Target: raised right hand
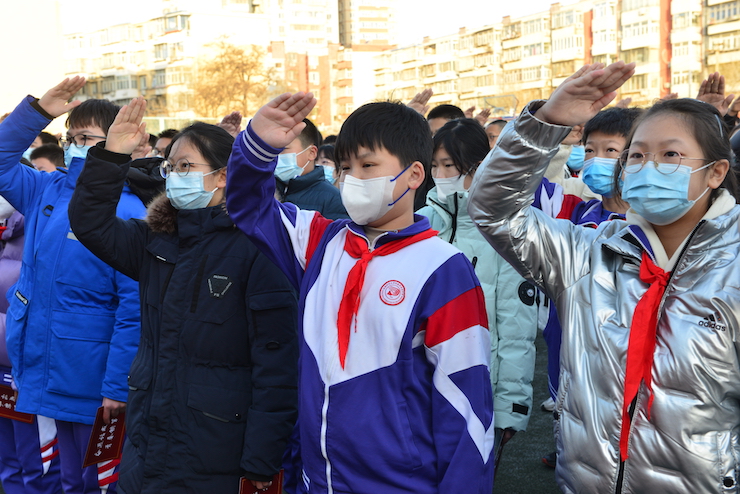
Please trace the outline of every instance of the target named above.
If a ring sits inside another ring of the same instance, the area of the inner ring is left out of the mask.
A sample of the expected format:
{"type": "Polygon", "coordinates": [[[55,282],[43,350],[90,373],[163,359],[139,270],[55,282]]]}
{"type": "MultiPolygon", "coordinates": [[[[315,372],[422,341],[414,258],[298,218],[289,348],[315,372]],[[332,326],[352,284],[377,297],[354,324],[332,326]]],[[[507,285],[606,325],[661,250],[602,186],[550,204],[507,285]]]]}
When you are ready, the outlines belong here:
{"type": "Polygon", "coordinates": [[[618,61],[605,68],[600,64],[586,65],[562,83],[553,93],[550,98],[536,113],[538,119],[548,123],[566,126],[572,126],[584,123],[594,116],[616,97],[616,90],[633,75],[635,63],[626,64],[622,61],[618,61]]]}
{"type": "Polygon", "coordinates": [[[146,123],[142,121],[146,108],[146,101],[141,97],[137,97],[120,109],[115,119],[108,132],[105,148],[110,151],[122,154],[130,155],[142,142],[146,133],[146,123]]]}
{"type": "Polygon", "coordinates": [[[269,145],[275,148],[283,148],[290,144],[301,132],[305,126],[303,121],[313,108],[317,102],[312,93],[299,92],[294,94],[286,93],[279,96],[260,108],[251,121],[252,130],[269,145]]]}
{"type": "Polygon", "coordinates": [[[80,100],[69,102],[67,101],[82,88],[86,81],[84,77],[76,76],[71,79],[67,78],[57,85],[49,90],[40,98],[39,103],[42,109],[55,118],[67,112],[83,103],[80,100]]]}

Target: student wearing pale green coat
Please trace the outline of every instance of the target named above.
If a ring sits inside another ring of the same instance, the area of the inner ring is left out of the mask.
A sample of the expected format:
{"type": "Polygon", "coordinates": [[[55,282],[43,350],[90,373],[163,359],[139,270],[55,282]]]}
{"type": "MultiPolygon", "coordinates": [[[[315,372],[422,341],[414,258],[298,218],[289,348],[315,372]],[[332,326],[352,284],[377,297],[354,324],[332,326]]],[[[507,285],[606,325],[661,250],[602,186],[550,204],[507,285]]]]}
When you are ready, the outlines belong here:
{"type": "Polygon", "coordinates": [[[427,195],[426,206],[416,212],[430,219],[432,228],[439,231],[439,236],[459,248],[473,264],[485,295],[491,342],[491,380],[493,387],[496,436],[495,452],[497,465],[502,448],[515,433],[526,429],[532,407],[532,381],[535,363],[536,311],[534,286],[527,282],[491,247],[478,230],[467,212],[468,192],[476,168],[489,152],[488,140],[485,131],[475,119],[460,119],[448,122],[435,134],[432,170],[435,186],[427,195]]]}

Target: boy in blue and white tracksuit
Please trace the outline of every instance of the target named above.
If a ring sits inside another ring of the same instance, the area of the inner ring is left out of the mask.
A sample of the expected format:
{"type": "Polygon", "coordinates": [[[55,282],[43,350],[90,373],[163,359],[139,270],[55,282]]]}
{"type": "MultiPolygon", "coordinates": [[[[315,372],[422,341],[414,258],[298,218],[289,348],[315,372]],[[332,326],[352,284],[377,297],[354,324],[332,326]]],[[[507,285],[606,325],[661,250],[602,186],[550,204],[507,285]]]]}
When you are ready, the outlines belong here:
{"type": "MultiPolygon", "coordinates": [[[[13,377],[19,392],[17,410],[56,419],[64,490],[66,494],[115,492],[118,461],[82,468],[82,462],[96,411],[106,399],[125,404],[128,392],[127,375],[138,344],[140,328],[138,286],[136,282],[112,269],[84,248],[71,231],[67,214],[67,206],[85,158],[77,157],[69,161],[67,171],[39,172],[19,163],[22,153],[56,115],[49,115],[37,99],[28,96],[0,126],[0,193],[26,218],[26,241],[19,281],[8,291],[7,348],[13,371],[13,377]]],[[[143,217],[146,209],[138,198],[130,193],[123,195],[117,212],[122,218],[143,217]]],[[[112,117],[108,123],[90,121],[86,126],[96,125],[106,131],[117,111],[116,106],[103,101],[112,108],[112,117]]]]}
{"type": "MultiPolygon", "coordinates": [[[[426,121],[412,109],[389,103],[373,103],[356,110],[343,125],[338,144],[339,155],[349,147],[352,158],[343,160],[343,202],[353,220],[327,220],[319,214],[275,201],[272,175],[280,148],[267,143],[278,141],[256,130],[264,120],[264,107],[237,139],[229,162],[227,204],[234,222],[278,265],[300,291],[301,332],[299,429],[304,493],[419,493],[460,492],[490,494],[493,480],[493,405],[488,367],[489,340],[484,296],[469,260],[455,248],[437,237],[426,218],[413,215],[413,191],[423,182],[424,168],[431,160],[431,142],[426,121]],[[396,176],[378,176],[395,199],[386,216],[368,218],[347,193],[349,183],[371,169],[355,163],[369,144],[348,142],[359,125],[373,136],[374,169],[382,175],[384,169],[396,176]],[[345,328],[347,301],[358,295],[351,291],[356,267],[363,263],[366,268],[359,283],[358,303],[345,328]],[[387,218],[400,211],[409,222],[393,229],[387,218]]],[[[289,101],[312,97],[298,92],[289,101]]]]}

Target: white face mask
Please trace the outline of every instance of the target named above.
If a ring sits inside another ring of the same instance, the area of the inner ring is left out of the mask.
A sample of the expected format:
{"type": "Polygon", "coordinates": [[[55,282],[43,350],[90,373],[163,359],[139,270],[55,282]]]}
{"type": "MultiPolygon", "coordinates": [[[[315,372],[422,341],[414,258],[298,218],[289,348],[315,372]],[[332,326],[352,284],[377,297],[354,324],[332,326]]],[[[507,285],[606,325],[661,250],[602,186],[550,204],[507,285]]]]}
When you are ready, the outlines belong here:
{"type": "Polygon", "coordinates": [[[451,178],[433,178],[436,186],[437,196],[440,202],[445,202],[448,196],[455,194],[457,192],[462,192],[466,190],[464,183],[466,175],[461,175],[451,178]]]}
{"type": "Polygon", "coordinates": [[[0,219],[4,220],[9,218],[15,210],[14,208],[4,197],[0,196],[0,219]]]}
{"type": "Polygon", "coordinates": [[[411,167],[407,167],[397,176],[387,176],[369,179],[360,179],[347,175],[340,185],[340,191],[343,204],[353,222],[359,225],[366,225],[381,218],[410,190],[409,188],[397,199],[393,201],[393,194],[397,178],[411,167]]]}

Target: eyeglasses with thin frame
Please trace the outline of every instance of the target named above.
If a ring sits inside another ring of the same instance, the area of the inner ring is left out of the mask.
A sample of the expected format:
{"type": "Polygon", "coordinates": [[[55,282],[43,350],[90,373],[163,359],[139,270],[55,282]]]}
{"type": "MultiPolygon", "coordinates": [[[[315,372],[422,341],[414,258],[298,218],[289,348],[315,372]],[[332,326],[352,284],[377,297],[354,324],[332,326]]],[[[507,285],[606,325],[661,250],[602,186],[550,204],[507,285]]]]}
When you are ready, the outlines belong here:
{"type": "Polygon", "coordinates": [[[192,165],[202,165],[211,168],[211,165],[202,163],[196,163],[190,162],[186,159],[182,159],[174,163],[171,162],[165,159],[160,163],[160,173],[163,178],[168,178],[173,171],[178,174],[179,177],[186,177],[191,170],[192,165]]]}
{"type": "Polygon", "coordinates": [[[645,152],[637,150],[627,149],[621,153],[619,161],[623,171],[629,174],[639,172],[647,162],[652,162],[663,165],[656,168],[659,172],[666,175],[671,174],[677,171],[681,165],[690,166],[683,161],[692,160],[711,161],[705,158],[694,158],[682,156],[680,152],[668,149],[655,152],[657,153],[645,152]]]}
{"type": "Polygon", "coordinates": [[[62,147],[66,150],[73,144],[78,148],[82,148],[88,145],[87,143],[88,139],[95,139],[104,140],[107,138],[104,136],[99,136],[82,134],[78,134],[74,136],[68,135],[60,139],[62,147]]]}

